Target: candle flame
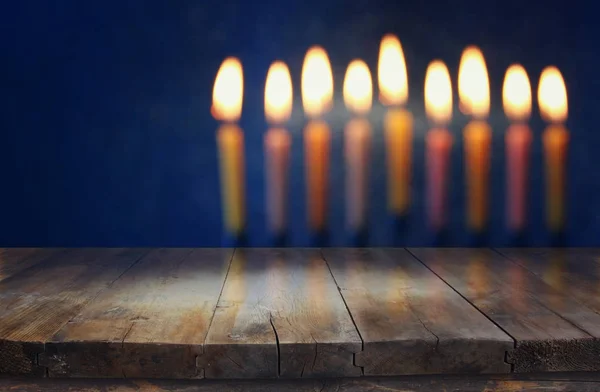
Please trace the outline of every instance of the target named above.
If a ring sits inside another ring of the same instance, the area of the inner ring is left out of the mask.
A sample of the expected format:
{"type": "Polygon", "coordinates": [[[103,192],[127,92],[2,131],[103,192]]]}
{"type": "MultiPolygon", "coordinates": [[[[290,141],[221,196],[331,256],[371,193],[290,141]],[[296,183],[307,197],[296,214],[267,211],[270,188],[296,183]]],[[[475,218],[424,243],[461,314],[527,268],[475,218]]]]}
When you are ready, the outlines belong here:
{"type": "Polygon", "coordinates": [[[241,115],[243,96],[243,72],[241,63],[238,58],[230,57],[224,60],[216,76],[213,92],[213,105],[211,110],[215,119],[233,122],[238,121],[241,115]]]}
{"type": "Polygon", "coordinates": [[[361,60],[354,60],[349,65],[346,72],[343,88],[343,95],[345,104],[348,109],[356,114],[362,115],[366,114],[370,111],[372,104],[372,83],[370,71],[366,63],[361,60]]]}
{"type": "Polygon", "coordinates": [[[503,87],[503,104],[506,115],[513,121],[525,121],[529,119],[531,113],[532,101],[532,95],[530,82],[526,71],[521,65],[515,64],[508,67],[505,77],[503,87]]]}
{"type": "Polygon", "coordinates": [[[444,125],[448,123],[452,116],[452,90],[449,72],[445,64],[442,61],[436,60],[429,64],[426,74],[425,83],[425,104],[426,112],[429,118],[439,125],[444,125]]]}
{"type": "Polygon", "coordinates": [[[280,61],[275,61],[270,67],[267,76],[265,87],[265,114],[268,121],[273,124],[280,124],[286,122],[290,117],[292,109],[292,83],[290,73],[286,64],[280,61]]]}
{"type": "Polygon", "coordinates": [[[304,109],[307,114],[312,117],[318,117],[331,109],[333,97],[333,79],[332,72],[328,56],[326,52],[322,47],[314,46],[308,50],[303,65],[301,83],[302,96],[304,109]]]}
{"type": "Polygon", "coordinates": [[[458,86],[461,109],[465,114],[469,114],[477,118],[486,118],[489,112],[490,102],[490,93],[488,75],[485,60],[480,49],[474,46],[470,46],[465,49],[462,55],[459,68],[458,82],[458,86]]]}
{"type": "Polygon", "coordinates": [[[402,105],[408,100],[408,88],[406,64],[401,44],[397,37],[391,34],[383,37],[380,47],[378,66],[378,82],[380,93],[380,99],[383,104],[390,105],[402,105]]]}
{"type": "Polygon", "coordinates": [[[540,79],[538,91],[538,100],[542,117],[548,122],[557,123],[561,123],[566,120],[568,113],[568,107],[566,87],[564,80],[559,70],[553,66],[543,69],[540,79]]]}

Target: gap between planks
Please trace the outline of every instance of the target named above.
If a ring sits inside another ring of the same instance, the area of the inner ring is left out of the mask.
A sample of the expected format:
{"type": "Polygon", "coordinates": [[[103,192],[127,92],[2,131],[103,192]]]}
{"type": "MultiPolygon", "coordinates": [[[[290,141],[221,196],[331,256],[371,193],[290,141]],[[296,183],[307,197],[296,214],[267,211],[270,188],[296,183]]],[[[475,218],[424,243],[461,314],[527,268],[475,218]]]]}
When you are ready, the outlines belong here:
{"type": "MultiPolygon", "coordinates": [[[[407,252],[432,273],[436,276],[445,284],[455,292],[462,298],[470,305],[480,313],[487,319],[501,330],[508,336],[513,340],[513,349],[516,348],[517,341],[514,336],[509,333],[491,318],[477,307],[473,303],[438,274],[434,271],[425,263],[414,254],[409,248],[405,248],[407,252]]],[[[515,372],[514,371],[514,363],[509,362],[510,353],[506,351],[504,360],[511,368],[511,373],[515,372]]]]}
{"type": "MultiPolygon", "coordinates": [[[[364,340],[358,327],[355,320],[353,315],[349,308],[345,298],[343,295],[341,288],[337,281],[325,256],[321,248],[319,252],[326,265],[333,280],[337,288],[339,294],[345,306],[347,311],[361,341],[361,352],[364,352],[364,340]]],[[[361,375],[365,376],[364,375],[364,366],[360,366],[356,364],[356,353],[354,353],[353,358],[353,366],[359,367],[361,370],[361,375]]]]}

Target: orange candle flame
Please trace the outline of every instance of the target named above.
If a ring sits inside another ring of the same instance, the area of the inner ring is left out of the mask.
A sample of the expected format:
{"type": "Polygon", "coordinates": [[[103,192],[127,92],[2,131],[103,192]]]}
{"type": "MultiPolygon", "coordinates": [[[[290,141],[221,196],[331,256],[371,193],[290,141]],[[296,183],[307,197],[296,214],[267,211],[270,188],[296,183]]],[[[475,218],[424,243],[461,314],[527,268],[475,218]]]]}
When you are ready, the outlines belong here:
{"type": "Polygon", "coordinates": [[[385,35],[381,41],[378,64],[378,84],[380,92],[380,101],[385,105],[401,105],[405,104],[408,98],[408,88],[406,64],[401,44],[397,37],[393,35],[385,35]]]}
{"type": "Polygon", "coordinates": [[[446,66],[442,61],[437,60],[430,63],[427,69],[425,81],[425,107],[427,115],[436,125],[443,126],[447,124],[451,119],[452,115],[452,91],[450,75],[446,66]]]}
{"type": "Polygon", "coordinates": [[[331,67],[327,53],[322,47],[316,46],[309,49],[305,57],[302,71],[301,84],[302,97],[304,109],[308,116],[316,118],[327,112],[331,109],[333,98],[333,77],[331,67]]]}
{"type": "Polygon", "coordinates": [[[291,77],[287,65],[280,61],[276,61],[270,67],[267,76],[265,87],[265,115],[268,122],[275,125],[284,123],[288,121],[290,117],[292,109],[292,98],[293,94],[291,77]]]}
{"type": "Polygon", "coordinates": [[[551,66],[543,69],[540,79],[538,91],[538,100],[542,117],[548,122],[559,124],[566,121],[568,113],[568,107],[566,87],[564,80],[560,72],[556,67],[551,66]]]}
{"type": "Polygon", "coordinates": [[[504,81],[503,88],[503,105],[505,113],[510,120],[515,122],[526,121],[530,118],[532,103],[532,95],[530,82],[526,70],[520,65],[516,64],[510,66],[507,70],[504,81]]]}
{"type": "Polygon", "coordinates": [[[343,95],[346,106],[350,111],[358,115],[365,115],[370,111],[372,104],[372,81],[370,72],[366,63],[361,60],[354,60],[349,65],[346,72],[343,88],[343,95]]]}
{"type": "Polygon", "coordinates": [[[216,76],[213,92],[213,105],[211,109],[212,114],[215,119],[230,122],[236,122],[241,116],[243,97],[243,71],[241,63],[238,58],[230,57],[224,60],[216,76]]]}
{"type": "Polygon", "coordinates": [[[478,47],[470,46],[465,49],[462,55],[459,68],[458,82],[458,86],[461,110],[466,114],[472,115],[474,118],[485,119],[489,113],[490,103],[490,92],[488,75],[485,60],[482,53],[478,47]]]}

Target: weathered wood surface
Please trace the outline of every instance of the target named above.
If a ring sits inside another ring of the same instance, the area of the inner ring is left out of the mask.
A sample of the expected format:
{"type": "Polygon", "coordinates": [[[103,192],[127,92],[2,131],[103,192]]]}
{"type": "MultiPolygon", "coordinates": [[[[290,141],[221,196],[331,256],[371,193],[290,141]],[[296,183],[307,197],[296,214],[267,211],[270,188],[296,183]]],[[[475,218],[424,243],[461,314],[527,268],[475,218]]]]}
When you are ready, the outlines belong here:
{"type": "Polygon", "coordinates": [[[360,376],[360,368],[353,366],[353,355],[361,350],[361,341],[326,265],[318,249],[238,249],[234,256],[226,283],[209,332],[204,357],[207,378],[248,378],[344,376],[360,376]]]}
{"type": "Polygon", "coordinates": [[[571,297],[545,283],[539,278],[518,264],[490,249],[464,249],[450,248],[442,249],[410,248],[412,253],[516,340],[515,350],[508,356],[508,361],[513,363],[515,372],[568,371],[600,371],[600,346],[598,338],[600,334],[600,316],[592,310],[578,303],[571,297]]]}
{"type": "Polygon", "coordinates": [[[22,271],[0,282],[0,373],[15,374],[44,375],[45,368],[38,365],[36,357],[44,351],[44,344],[50,337],[73,317],[91,300],[100,292],[106,288],[146,252],[138,249],[73,249],[52,255],[46,260],[22,271]]]}
{"type": "Polygon", "coordinates": [[[27,248],[4,248],[0,250],[0,281],[1,281],[19,272],[35,265],[49,258],[53,255],[64,251],[64,249],[49,249],[27,248]]]}
{"type": "Polygon", "coordinates": [[[221,291],[233,252],[229,249],[174,249],[154,249],[91,303],[51,338],[47,344],[42,363],[47,366],[49,377],[97,377],[202,378],[204,369],[196,367],[196,358],[202,355],[204,341],[221,291]]]}
{"type": "Polygon", "coordinates": [[[368,377],[351,379],[257,380],[222,381],[206,380],[127,380],[53,379],[25,380],[0,378],[0,390],[7,390],[13,392],[182,392],[337,392],[430,392],[434,391],[455,392],[514,392],[527,391],[564,392],[596,392],[600,390],[600,376],[596,373],[582,375],[572,374],[556,377],[541,375],[529,378],[503,377],[442,377],[432,376],[415,378],[399,377],[389,377],[381,379],[368,377]]]}
{"type": "Polygon", "coordinates": [[[600,249],[596,248],[531,248],[527,249],[519,248],[501,248],[496,250],[510,259],[526,268],[540,278],[546,283],[562,293],[570,296],[600,314],[600,249]]]}
{"type": "Polygon", "coordinates": [[[384,375],[450,373],[510,373],[510,365],[504,362],[506,352],[512,349],[514,341],[481,314],[412,256],[404,249],[324,249],[323,253],[364,341],[364,351],[356,355],[356,364],[364,367],[364,375],[384,375]]]}

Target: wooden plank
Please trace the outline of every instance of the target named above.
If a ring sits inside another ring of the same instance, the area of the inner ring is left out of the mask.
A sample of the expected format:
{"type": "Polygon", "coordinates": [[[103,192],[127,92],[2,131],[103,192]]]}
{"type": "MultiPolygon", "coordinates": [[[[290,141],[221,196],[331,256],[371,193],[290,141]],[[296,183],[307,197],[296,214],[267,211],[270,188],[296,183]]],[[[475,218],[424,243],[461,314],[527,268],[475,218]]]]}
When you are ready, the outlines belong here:
{"type": "Polygon", "coordinates": [[[44,349],[44,343],[58,330],[81,310],[83,306],[114,281],[124,271],[141,257],[145,251],[141,250],[106,249],[74,249],[64,253],[60,253],[50,257],[46,262],[36,265],[0,282],[0,351],[0,373],[17,374],[32,374],[41,375],[45,372],[43,367],[38,366],[37,357],[44,349]]]}
{"type": "Polygon", "coordinates": [[[600,316],[587,307],[581,305],[570,297],[548,285],[521,266],[509,260],[490,249],[428,249],[409,249],[413,254],[478,308],[516,340],[515,350],[510,354],[508,359],[513,365],[516,372],[567,371],[583,371],[600,370],[600,342],[596,339],[600,333],[600,316]]]}
{"type": "Polygon", "coordinates": [[[5,248],[0,250],[0,281],[1,281],[41,262],[49,258],[53,255],[64,251],[64,249],[60,249],[50,248],[46,249],[32,248],[5,248]]]}
{"type": "Polygon", "coordinates": [[[87,307],[50,339],[46,346],[45,363],[50,377],[202,378],[204,369],[196,367],[196,357],[202,355],[202,349],[233,252],[231,249],[158,249],[151,252],[92,302],[87,307]]]}
{"type": "Polygon", "coordinates": [[[404,249],[324,249],[323,253],[364,341],[364,351],[357,354],[356,363],[364,368],[364,375],[386,375],[452,373],[508,373],[511,367],[504,362],[506,352],[513,348],[513,340],[487,319],[414,258],[404,249]]]}
{"type": "Polygon", "coordinates": [[[573,249],[561,248],[532,248],[528,249],[518,248],[502,248],[496,250],[527,269],[558,291],[577,300],[581,304],[585,305],[600,314],[600,248],[577,248],[573,249]]]}
{"type": "Polygon", "coordinates": [[[110,392],[137,392],[141,391],[164,392],[293,392],[394,392],[426,392],[437,391],[460,392],[507,392],[530,391],[561,392],[597,392],[600,388],[600,375],[592,372],[592,376],[575,374],[558,378],[537,376],[537,378],[525,379],[481,377],[417,377],[353,378],[320,380],[316,379],[286,380],[192,380],[169,380],[111,379],[105,380],[91,379],[0,379],[0,390],[19,392],[110,392]]]}
{"type": "Polygon", "coordinates": [[[234,256],[226,283],[205,345],[206,377],[217,378],[325,377],[360,375],[360,368],[353,366],[353,354],[361,350],[361,341],[319,250],[315,249],[238,249],[234,256]]]}

